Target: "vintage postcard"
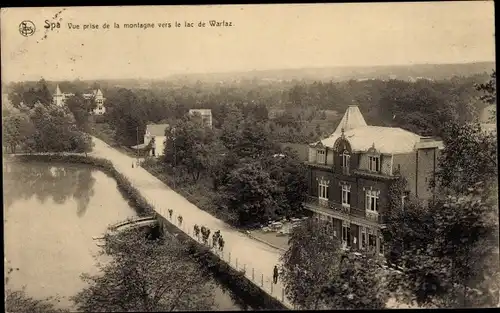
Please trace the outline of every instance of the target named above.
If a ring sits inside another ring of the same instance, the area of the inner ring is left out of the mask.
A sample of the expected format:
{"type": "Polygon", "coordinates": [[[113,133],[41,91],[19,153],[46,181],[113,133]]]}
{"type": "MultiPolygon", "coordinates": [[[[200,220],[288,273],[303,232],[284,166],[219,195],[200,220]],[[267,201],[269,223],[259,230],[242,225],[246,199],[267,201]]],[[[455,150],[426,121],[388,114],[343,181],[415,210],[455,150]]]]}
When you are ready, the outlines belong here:
{"type": "Polygon", "coordinates": [[[373,309],[408,308],[497,308],[500,296],[495,31],[494,5],[492,1],[449,1],[443,2],[157,6],[1,8],[1,58],[4,255],[6,312],[76,312],[373,309]]]}

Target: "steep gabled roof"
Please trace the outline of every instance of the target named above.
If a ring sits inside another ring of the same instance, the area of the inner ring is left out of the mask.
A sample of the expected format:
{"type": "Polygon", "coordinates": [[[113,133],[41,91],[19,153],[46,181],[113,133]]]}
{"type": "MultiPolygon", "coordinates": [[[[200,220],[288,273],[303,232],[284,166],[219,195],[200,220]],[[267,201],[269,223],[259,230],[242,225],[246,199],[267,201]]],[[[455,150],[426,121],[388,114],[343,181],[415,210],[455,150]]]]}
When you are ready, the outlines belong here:
{"type": "Polygon", "coordinates": [[[340,134],[343,128],[345,132],[346,131],[359,127],[368,126],[365,120],[358,107],[358,106],[354,105],[350,105],[347,109],[342,119],[336,129],[334,133],[335,134],[336,133],[340,134]]]}
{"type": "MultiPolygon", "coordinates": [[[[311,145],[322,143],[321,144],[326,147],[333,148],[336,142],[340,137],[344,136],[349,143],[353,152],[366,152],[372,147],[381,153],[393,154],[406,153],[413,151],[424,144],[429,145],[426,138],[412,132],[396,127],[369,126],[365,121],[358,107],[354,105],[350,105],[346,111],[341,121],[334,132],[331,136],[311,145]]],[[[431,144],[438,147],[442,146],[442,142],[433,139],[431,144]]]]}
{"type": "Polygon", "coordinates": [[[56,88],[55,94],[58,95],[62,94],[60,88],[58,84],[56,88]]]}
{"type": "MultiPolygon", "coordinates": [[[[421,140],[421,136],[397,127],[364,126],[363,126],[345,131],[344,135],[350,144],[353,152],[365,152],[373,146],[378,152],[383,153],[394,154],[411,152],[415,149],[415,145],[421,140]]],[[[321,143],[325,146],[332,148],[337,140],[342,136],[342,132],[338,133],[334,133],[328,138],[321,140],[321,143]]]]}

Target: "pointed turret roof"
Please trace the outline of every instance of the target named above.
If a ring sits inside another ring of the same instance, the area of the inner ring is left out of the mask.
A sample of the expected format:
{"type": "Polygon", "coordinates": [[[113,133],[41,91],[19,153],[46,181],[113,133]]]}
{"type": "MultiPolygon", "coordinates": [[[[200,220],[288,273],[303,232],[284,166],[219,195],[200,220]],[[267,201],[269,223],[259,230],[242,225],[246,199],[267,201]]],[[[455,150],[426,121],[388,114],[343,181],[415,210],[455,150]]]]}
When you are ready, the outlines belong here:
{"type": "Polygon", "coordinates": [[[95,94],[97,98],[98,97],[103,97],[102,91],[99,89],[97,89],[95,94]]]}
{"type": "Polygon", "coordinates": [[[367,124],[357,105],[349,105],[342,119],[336,129],[334,133],[341,133],[342,129],[345,131],[360,127],[367,126],[367,124]]]}
{"type": "Polygon", "coordinates": [[[62,94],[60,89],[59,85],[57,85],[56,89],[56,93],[55,91],[56,95],[58,95],[62,94]]]}

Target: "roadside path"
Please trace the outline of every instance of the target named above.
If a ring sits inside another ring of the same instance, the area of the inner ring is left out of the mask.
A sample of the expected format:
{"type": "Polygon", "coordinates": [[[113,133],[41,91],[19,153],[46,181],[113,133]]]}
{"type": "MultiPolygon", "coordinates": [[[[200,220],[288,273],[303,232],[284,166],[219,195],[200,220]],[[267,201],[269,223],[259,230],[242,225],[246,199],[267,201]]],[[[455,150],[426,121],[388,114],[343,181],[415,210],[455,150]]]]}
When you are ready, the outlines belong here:
{"type": "Polygon", "coordinates": [[[193,227],[196,223],[200,226],[204,225],[210,229],[212,235],[216,230],[220,230],[225,242],[224,251],[221,257],[230,263],[232,267],[238,270],[244,269],[247,277],[264,290],[289,308],[294,307],[288,299],[284,296],[283,287],[280,281],[272,286],[272,274],[274,265],[278,264],[282,252],[250,237],[204,211],[198,208],[144,169],[140,167],[131,168],[135,159],[118,151],[97,138],[93,136],[94,148],[89,155],[107,159],[112,162],[116,169],[125,176],[133,185],[148,201],[154,207],[156,212],[169,220],[168,208],[174,210],[172,219],[177,225],[177,216],[181,215],[183,219],[182,230],[194,238],[193,227]]]}

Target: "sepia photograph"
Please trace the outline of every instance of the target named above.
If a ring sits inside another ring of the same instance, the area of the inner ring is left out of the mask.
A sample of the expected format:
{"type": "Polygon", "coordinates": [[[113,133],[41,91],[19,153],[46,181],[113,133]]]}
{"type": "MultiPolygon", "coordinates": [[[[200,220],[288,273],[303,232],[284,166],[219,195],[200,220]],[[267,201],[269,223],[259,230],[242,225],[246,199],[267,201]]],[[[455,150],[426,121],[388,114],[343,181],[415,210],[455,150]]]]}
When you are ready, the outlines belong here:
{"type": "Polygon", "coordinates": [[[4,280],[5,312],[145,312],[192,311],[500,308],[500,288],[495,29],[494,1],[406,2],[226,5],[2,7],[0,13],[2,117],[4,280]]]}

